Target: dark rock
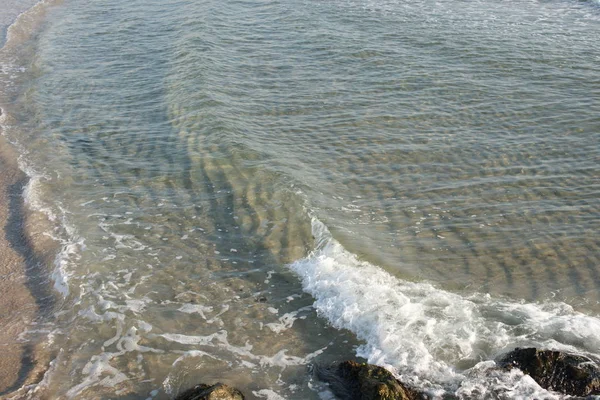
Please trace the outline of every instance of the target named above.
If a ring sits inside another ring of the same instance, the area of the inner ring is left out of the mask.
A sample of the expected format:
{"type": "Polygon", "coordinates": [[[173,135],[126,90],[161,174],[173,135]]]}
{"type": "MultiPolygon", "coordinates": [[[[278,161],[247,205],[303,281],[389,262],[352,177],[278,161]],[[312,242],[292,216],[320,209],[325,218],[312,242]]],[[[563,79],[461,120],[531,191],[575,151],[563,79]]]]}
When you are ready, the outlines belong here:
{"type": "Polygon", "coordinates": [[[344,400],[413,400],[427,398],[422,394],[407,387],[399,381],[388,371],[381,367],[364,363],[360,364],[353,361],[345,361],[328,367],[316,366],[316,373],[318,378],[328,383],[332,391],[340,398],[344,400]]]}
{"type": "Polygon", "coordinates": [[[600,395],[600,367],[598,363],[584,356],[557,351],[541,350],[534,348],[517,348],[504,356],[500,361],[501,365],[508,369],[517,368],[529,375],[543,388],[576,396],[600,395]]]}
{"type": "Polygon", "coordinates": [[[174,400],[244,400],[244,397],[242,393],[236,389],[221,383],[218,383],[214,385],[199,384],[192,388],[185,391],[177,396],[174,400]]]}

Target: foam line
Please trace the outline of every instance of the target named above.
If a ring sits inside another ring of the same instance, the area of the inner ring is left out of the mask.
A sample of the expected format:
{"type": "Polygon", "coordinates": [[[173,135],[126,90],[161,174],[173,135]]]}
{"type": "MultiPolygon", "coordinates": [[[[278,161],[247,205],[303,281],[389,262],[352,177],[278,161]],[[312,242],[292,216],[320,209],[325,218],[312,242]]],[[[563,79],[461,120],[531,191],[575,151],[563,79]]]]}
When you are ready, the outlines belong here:
{"type": "MultiPolygon", "coordinates": [[[[293,263],[289,267],[301,277],[304,290],[315,298],[314,306],[320,315],[328,320],[335,328],[352,330],[364,344],[357,349],[357,356],[366,358],[369,362],[387,367],[403,378],[434,393],[447,390],[456,391],[463,385],[475,385],[472,370],[483,360],[489,360],[514,347],[527,345],[585,353],[597,357],[600,347],[600,320],[575,311],[569,305],[562,303],[531,304],[499,300],[484,294],[475,294],[465,297],[439,289],[427,283],[417,283],[400,280],[377,266],[360,260],[333,238],[324,224],[313,217],[312,230],[317,244],[315,250],[306,257],[293,263]]],[[[520,382],[522,392],[531,394],[531,390],[544,390],[532,382],[520,382]]],[[[517,378],[505,374],[501,386],[517,378]]]]}

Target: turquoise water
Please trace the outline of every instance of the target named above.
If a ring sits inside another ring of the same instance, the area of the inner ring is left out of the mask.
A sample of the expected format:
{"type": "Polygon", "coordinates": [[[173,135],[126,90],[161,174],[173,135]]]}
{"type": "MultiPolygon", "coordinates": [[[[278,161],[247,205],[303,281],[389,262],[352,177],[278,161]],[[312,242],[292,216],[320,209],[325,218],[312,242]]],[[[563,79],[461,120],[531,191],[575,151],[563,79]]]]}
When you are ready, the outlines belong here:
{"type": "Polygon", "coordinates": [[[535,345],[600,355],[600,239],[600,171],[600,9],[595,2],[549,1],[538,2],[316,1],[68,1],[51,7],[28,50],[7,58],[18,75],[4,78],[14,83],[14,97],[4,107],[14,121],[4,133],[22,151],[22,166],[32,178],[25,193],[31,210],[42,210],[55,226],[49,232],[62,247],[52,267],[52,284],[60,295],[53,314],[43,319],[52,365],[36,394],[50,398],[169,398],[195,383],[223,381],[239,386],[249,398],[328,399],[328,390],[310,375],[309,364],[358,357],[392,368],[398,375],[433,394],[454,393],[463,398],[531,398],[532,393],[553,397],[522,376],[493,374],[488,361],[517,345],[535,345]]]}

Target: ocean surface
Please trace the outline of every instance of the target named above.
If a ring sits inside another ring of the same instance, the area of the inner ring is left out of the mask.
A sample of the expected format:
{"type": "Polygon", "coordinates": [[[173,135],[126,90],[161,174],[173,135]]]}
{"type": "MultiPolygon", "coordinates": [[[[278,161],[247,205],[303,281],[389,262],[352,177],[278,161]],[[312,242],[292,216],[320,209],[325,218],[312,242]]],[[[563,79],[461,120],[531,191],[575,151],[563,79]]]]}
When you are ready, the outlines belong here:
{"type": "Polygon", "coordinates": [[[19,164],[30,178],[24,190],[25,213],[36,216],[41,232],[32,238],[51,238],[56,248],[43,265],[49,294],[38,300],[40,313],[19,339],[36,346],[39,360],[49,360],[39,381],[12,394],[32,399],[170,399],[193,384],[223,382],[239,387],[250,399],[333,399],[331,392],[311,374],[311,364],[356,359],[386,366],[404,380],[436,397],[453,394],[462,399],[561,399],[518,372],[504,373],[494,369],[496,357],[518,346],[536,346],[600,356],[600,3],[595,1],[389,0],[67,0],[43,2],[21,16],[9,30],[0,57],[2,133],[20,153],[19,164]]]}

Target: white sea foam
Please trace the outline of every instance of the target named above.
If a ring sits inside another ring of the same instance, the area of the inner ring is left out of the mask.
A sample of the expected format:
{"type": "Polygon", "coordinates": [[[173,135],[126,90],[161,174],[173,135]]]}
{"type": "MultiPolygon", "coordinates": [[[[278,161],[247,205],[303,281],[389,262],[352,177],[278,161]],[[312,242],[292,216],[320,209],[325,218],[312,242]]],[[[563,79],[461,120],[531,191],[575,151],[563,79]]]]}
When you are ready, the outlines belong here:
{"type": "Polygon", "coordinates": [[[67,211],[60,206],[54,207],[47,204],[42,198],[40,194],[40,185],[42,180],[52,180],[47,174],[39,172],[30,166],[25,160],[23,154],[19,158],[19,168],[27,174],[29,180],[23,191],[24,202],[31,210],[42,213],[53,223],[58,224],[62,229],[61,235],[56,235],[52,232],[46,232],[46,235],[51,237],[61,245],[61,249],[56,255],[54,261],[54,268],[51,274],[54,284],[55,290],[65,297],[69,294],[68,280],[72,274],[70,266],[79,259],[81,251],[85,249],[85,240],[79,236],[76,229],[68,222],[67,211]]]}
{"type": "Polygon", "coordinates": [[[287,355],[288,349],[283,349],[271,356],[263,355],[259,355],[252,353],[253,346],[247,343],[245,346],[235,346],[229,343],[227,331],[221,330],[206,336],[194,336],[178,334],[165,334],[157,335],[169,341],[187,345],[215,347],[225,350],[230,353],[240,357],[240,362],[255,361],[263,367],[277,367],[283,369],[289,366],[307,365],[314,358],[323,353],[325,348],[317,350],[303,357],[287,355]]]}
{"type": "Polygon", "coordinates": [[[264,325],[274,332],[278,334],[286,330],[291,328],[296,320],[302,318],[306,317],[298,317],[298,313],[312,309],[311,307],[304,307],[300,309],[292,312],[287,313],[283,315],[279,318],[277,323],[268,323],[264,325]]]}
{"type": "Polygon", "coordinates": [[[197,357],[208,357],[213,359],[217,359],[219,358],[215,356],[206,352],[201,351],[197,350],[189,350],[191,351],[180,352],[183,354],[175,360],[172,365],[174,367],[185,359],[197,357]]]}
{"type": "Polygon", "coordinates": [[[284,400],[286,399],[272,390],[268,389],[263,389],[261,390],[251,392],[256,396],[261,398],[265,398],[268,400],[284,400]]]}
{"type": "MultiPolygon", "coordinates": [[[[196,350],[192,350],[188,351],[184,351],[180,352],[182,355],[173,362],[171,370],[162,383],[163,388],[167,394],[172,395],[178,390],[180,377],[178,372],[177,366],[185,360],[192,358],[202,358],[207,357],[215,360],[219,360],[219,358],[211,354],[202,351],[196,350]]],[[[175,353],[178,353],[176,350],[175,353]]]]}
{"type": "Polygon", "coordinates": [[[39,187],[42,181],[49,181],[53,179],[46,173],[38,171],[32,167],[30,165],[25,159],[23,154],[27,152],[21,148],[18,150],[22,153],[19,157],[19,168],[24,172],[25,172],[29,179],[23,190],[23,197],[26,205],[27,205],[32,209],[46,214],[49,220],[55,222],[58,218],[54,210],[43,202],[39,194],[40,190],[39,187]]]}
{"type": "Polygon", "coordinates": [[[55,267],[51,275],[54,282],[54,288],[65,297],[69,294],[69,287],[68,285],[69,279],[72,274],[70,266],[80,258],[81,251],[85,250],[85,240],[77,235],[67,222],[63,218],[63,225],[68,235],[66,239],[56,239],[61,243],[62,247],[55,257],[54,264],[55,267]]]}
{"type": "Polygon", "coordinates": [[[82,374],[87,375],[85,379],[79,384],[71,388],[66,394],[68,398],[74,398],[86,389],[90,387],[99,385],[106,387],[112,387],[129,379],[126,375],[110,365],[110,361],[118,354],[112,353],[103,353],[103,354],[92,357],[82,370],[82,374]]]}
{"type": "Polygon", "coordinates": [[[369,362],[387,367],[404,379],[427,390],[434,395],[450,390],[465,395],[482,389],[481,381],[489,391],[510,392],[510,398],[530,398],[533,392],[553,397],[532,381],[521,375],[496,372],[492,377],[491,364],[487,361],[516,346],[535,346],[573,351],[597,356],[600,348],[600,320],[574,311],[570,306],[563,303],[529,304],[500,300],[481,294],[464,297],[437,288],[429,284],[403,281],[367,262],[360,260],[332,238],[326,226],[314,217],[312,230],[317,242],[316,248],[309,256],[294,263],[289,267],[300,276],[304,289],[315,298],[314,308],[336,328],[351,330],[365,343],[358,348],[357,355],[366,358],[369,362]]]}
{"type": "MultiPolygon", "coordinates": [[[[104,222],[105,219],[97,225],[105,232],[114,240],[114,249],[131,249],[135,251],[140,251],[144,250],[148,247],[141,243],[134,235],[128,234],[120,234],[114,233],[110,228],[114,225],[104,222]]],[[[112,216],[115,217],[121,217],[119,216],[112,216]]]]}
{"type": "MultiPolygon", "coordinates": [[[[60,228],[58,232],[50,230],[44,233],[60,244],[61,248],[54,258],[54,268],[50,275],[54,283],[54,289],[65,298],[69,293],[69,279],[72,274],[70,266],[78,260],[81,251],[85,249],[85,240],[78,235],[77,229],[69,223],[67,216],[68,212],[58,204],[50,204],[44,200],[41,194],[41,186],[43,181],[50,181],[54,179],[45,171],[35,168],[27,158],[28,150],[13,138],[7,137],[12,145],[16,148],[19,154],[18,161],[18,167],[28,176],[28,181],[23,190],[22,195],[25,204],[30,210],[44,214],[49,221],[60,228]]],[[[4,136],[11,130],[11,126],[6,125],[7,113],[3,109],[0,116],[0,124],[4,136]]],[[[34,8],[44,3],[43,1],[37,4],[34,8]]]]}
{"type": "MultiPolygon", "coordinates": [[[[102,347],[102,353],[92,356],[81,371],[83,378],[81,382],[68,390],[66,394],[68,398],[76,398],[87,389],[96,386],[113,387],[130,379],[124,372],[111,365],[111,361],[130,352],[138,352],[138,363],[141,358],[141,353],[164,353],[163,350],[141,345],[139,343],[142,339],[142,334],[147,334],[152,330],[152,326],[144,321],[138,320],[138,328],[131,326],[124,334],[125,315],[114,311],[107,311],[102,314],[97,313],[94,306],[90,306],[87,310],[80,311],[80,315],[92,321],[101,322],[116,321],[116,332],[114,337],[105,341],[102,347]],[[115,352],[103,351],[114,344],[115,352]]],[[[97,294],[99,308],[105,309],[114,308],[123,309],[123,307],[118,307],[112,302],[103,300],[101,296],[97,294]]]]}
{"type": "Polygon", "coordinates": [[[221,308],[221,311],[207,321],[207,323],[211,323],[211,324],[217,321],[221,324],[222,324],[222,320],[219,317],[229,310],[230,308],[231,307],[227,304],[223,304],[221,308]]]}
{"type": "Polygon", "coordinates": [[[176,342],[181,344],[192,345],[209,345],[215,338],[219,339],[220,337],[222,342],[226,339],[226,331],[220,331],[213,334],[205,336],[194,336],[179,334],[165,334],[159,335],[169,341],[176,342]]]}
{"type": "Polygon", "coordinates": [[[195,313],[199,314],[205,321],[207,319],[205,314],[203,313],[207,312],[211,312],[213,311],[213,307],[200,305],[198,304],[184,304],[183,306],[178,309],[178,311],[189,314],[195,313]]]}

